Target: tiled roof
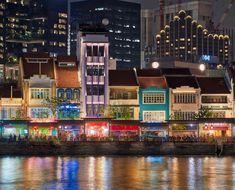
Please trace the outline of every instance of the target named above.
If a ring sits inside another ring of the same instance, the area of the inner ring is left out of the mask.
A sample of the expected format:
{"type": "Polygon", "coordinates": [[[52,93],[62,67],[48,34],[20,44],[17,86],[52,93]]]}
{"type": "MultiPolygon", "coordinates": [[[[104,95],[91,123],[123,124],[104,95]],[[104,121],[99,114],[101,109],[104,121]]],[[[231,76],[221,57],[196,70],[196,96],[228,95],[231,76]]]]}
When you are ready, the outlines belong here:
{"type": "Polygon", "coordinates": [[[186,68],[161,68],[161,71],[163,75],[187,75],[191,76],[191,74],[190,69],[186,68]]]}
{"type": "Polygon", "coordinates": [[[167,86],[166,81],[164,77],[138,77],[138,79],[140,87],[145,88],[149,87],[153,87],[166,88],[167,86]]]}
{"type": "Polygon", "coordinates": [[[10,98],[11,96],[11,86],[13,87],[12,90],[13,90],[12,97],[15,98],[22,98],[22,93],[20,89],[18,89],[16,84],[3,84],[5,85],[1,85],[0,88],[0,98],[10,98]]]}
{"type": "Polygon", "coordinates": [[[195,77],[193,76],[166,76],[166,78],[167,84],[169,88],[177,88],[183,86],[187,86],[195,88],[199,88],[199,86],[195,77]]]}
{"type": "Polygon", "coordinates": [[[221,77],[213,77],[215,78],[207,77],[201,77],[197,78],[199,85],[201,89],[201,93],[204,94],[228,94],[231,92],[226,84],[225,79],[221,77]]]}
{"type": "Polygon", "coordinates": [[[49,59],[50,58],[49,53],[39,52],[32,52],[30,53],[25,53],[23,56],[23,58],[48,58],[49,59]]]}
{"type": "MultiPolygon", "coordinates": [[[[24,58],[23,60],[23,67],[24,79],[28,79],[34,75],[39,75],[39,72],[40,68],[39,70],[40,64],[38,63],[27,63],[27,62],[24,58]]],[[[51,78],[52,79],[56,78],[54,76],[54,71],[53,60],[51,59],[49,59],[48,63],[41,63],[41,75],[46,75],[46,76],[51,78]]]]}
{"type": "Polygon", "coordinates": [[[57,64],[56,67],[56,86],[60,88],[79,88],[80,86],[78,75],[78,67],[77,65],[72,67],[59,67],[57,64]]]}
{"type": "Polygon", "coordinates": [[[77,62],[77,57],[75,56],[66,56],[58,55],[57,58],[57,62],[77,62]]]}
{"type": "Polygon", "coordinates": [[[109,70],[109,85],[112,86],[138,86],[138,81],[137,83],[136,75],[134,70],[109,70]]]}
{"type": "Polygon", "coordinates": [[[162,76],[161,71],[158,69],[139,69],[141,70],[137,70],[137,76],[140,77],[157,77],[162,76]]]}

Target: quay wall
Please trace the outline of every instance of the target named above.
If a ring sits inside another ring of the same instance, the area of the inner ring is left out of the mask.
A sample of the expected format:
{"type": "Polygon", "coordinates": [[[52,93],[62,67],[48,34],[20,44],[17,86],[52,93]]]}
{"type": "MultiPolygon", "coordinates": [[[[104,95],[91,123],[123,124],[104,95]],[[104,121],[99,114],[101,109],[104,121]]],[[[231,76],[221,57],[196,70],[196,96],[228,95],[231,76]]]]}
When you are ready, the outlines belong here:
{"type": "MultiPolygon", "coordinates": [[[[21,156],[32,155],[43,156],[62,155],[60,156],[85,155],[215,155],[215,144],[211,143],[171,143],[173,142],[166,143],[144,142],[77,142],[73,143],[73,142],[57,145],[49,144],[21,143],[17,143],[0,142],[0,155],[3,156],[21,156]]],[[[222,155],[235,155],[235,144],[224,144],[223,149],[222,155]]]]}

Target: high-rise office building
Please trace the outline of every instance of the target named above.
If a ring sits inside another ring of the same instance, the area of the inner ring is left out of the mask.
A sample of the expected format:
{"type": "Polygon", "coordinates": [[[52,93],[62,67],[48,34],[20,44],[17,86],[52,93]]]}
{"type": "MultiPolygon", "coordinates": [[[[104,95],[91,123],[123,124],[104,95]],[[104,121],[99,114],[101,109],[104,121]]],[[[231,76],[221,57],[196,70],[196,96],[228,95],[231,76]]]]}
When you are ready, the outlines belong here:
{"type": "Polygon", "coordinates": [[[4,0],[0,2],[0,64],[4,64],[17,62],[17,58],[21,57],[23,53],[30,52],[49,52],[52,56],[58,54],[66,54],[67,32],[67,0],[63,0],[59,1],[55,0],[4,0]]]}
{"type": "Polygon", "coordinates": [[[161,28],[163,30],[165,25],[169,25],[170,21],[173,20],[175,15],[181,10],[185,10],[187,14],[191,16],[199,23],[204,27],[206,27],[209,31],[210,27],[210,22],[212,18],[212,4],[213,4],[212,0],[155,0],[155,7],[150,8],[143,8],[141,11],[141,45],[142,59],[141,57],[142,62],[148,63],[150,60],[155,58],[156,46],[156,34],[160,32],[161,28]]]}
{"type": "Polygon", "coordinates": [[[108,36],[110,45],[109,48],[110,57],[117,60],[117,68],[134,68],[132,67],[140,68],[140,4],[121,1],[122,0],[87,0],[83,1],[79,0],[69,0],[68,11],[69,25],[68,52],[70,55],[75,54],[76,50],[76,36],[78,31],[81,24],[103,24],[108,31],[108,36]]]}
{"type": "Polygon", "coordinates": [[[164,29],[156,36],[156,57],[162,59],[166,57],[172,57],[179,61],[194,62],[199,62],[201,61],[216,64],[221,64],[225,65],[229,63],[230,55],[230,39],[228,35],[224,35],[212,34],[189,15],[185,11],[181,11],[170,21],[169,25],[165,25],[164,29]]]}

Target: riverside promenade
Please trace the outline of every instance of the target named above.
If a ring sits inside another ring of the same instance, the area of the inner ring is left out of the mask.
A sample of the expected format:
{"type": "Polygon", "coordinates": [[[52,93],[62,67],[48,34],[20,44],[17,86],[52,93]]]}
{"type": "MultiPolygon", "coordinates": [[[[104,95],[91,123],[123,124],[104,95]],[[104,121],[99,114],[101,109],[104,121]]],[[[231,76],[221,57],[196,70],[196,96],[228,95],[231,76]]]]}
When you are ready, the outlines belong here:
{"type": "MultiPolygon", "coordinates": [[[[85,155],[92,155],[96,156],[101,155],[136,155],[134,156],[143,155],[206,155],[218,155],[216,153],[218,145],[216,142],[158,142],[150,141],[152,142],[142,141],[121,141],[117,142],[103,141],[88,141],[84,142],[80,141],[62,142],[58,143],[48,142],[29,142],[24,141],[20,142],[0,142],[0,156],[22,156],[30,155],[41,156],[49,156],[56,155],[60,156],[85,155]]],[[[229,142],[225,142],[223,145],[223,150],[220,155],[224,156],[227,155],[235,155],[235,143],[229,142]]]]}

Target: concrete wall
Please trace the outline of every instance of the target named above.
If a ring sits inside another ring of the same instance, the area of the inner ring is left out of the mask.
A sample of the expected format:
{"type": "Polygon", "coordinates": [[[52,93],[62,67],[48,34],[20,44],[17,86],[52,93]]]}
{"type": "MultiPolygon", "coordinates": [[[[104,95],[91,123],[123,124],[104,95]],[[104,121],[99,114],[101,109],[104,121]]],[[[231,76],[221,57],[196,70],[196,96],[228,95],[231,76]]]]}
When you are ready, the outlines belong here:
{"type": "MultiPolygon", "coordinates": [[[[215,144],[199,143],[167,143],[143,142],[77,142],[67,145],[36,145],[30,144],[4,143],[0,143],[0,155],[37,155],[41,156],[48,155],[215,155],[215,144]]],[[[235,155],[235,145],[224,145],[224,153],[227,155],[235,155]]]]}

